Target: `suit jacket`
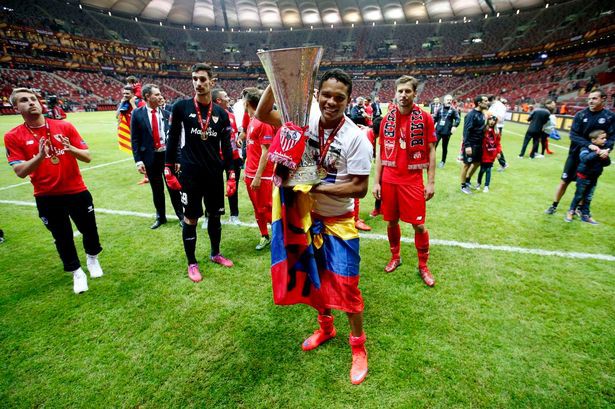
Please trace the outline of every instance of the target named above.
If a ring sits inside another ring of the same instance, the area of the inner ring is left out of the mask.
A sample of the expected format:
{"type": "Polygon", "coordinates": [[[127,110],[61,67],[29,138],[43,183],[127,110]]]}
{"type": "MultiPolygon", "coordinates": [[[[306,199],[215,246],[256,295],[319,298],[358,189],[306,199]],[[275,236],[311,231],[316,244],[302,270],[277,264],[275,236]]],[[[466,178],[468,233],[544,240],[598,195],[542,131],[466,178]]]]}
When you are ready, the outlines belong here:
{"type": "MultiPolygon", "coordinates": [[[[154,155],[155,151],[153,141],[152,130],[147,111],[148,107],[145,106],[140,108],[135,109],[132,114],[131,123],[131,139],[133,155],[135,162],[142,161],[146,167],[151,166],[154,160],[154,155]]],[[[165,145],[168,135],[170,111],[162,110],[162,128],[158,131],[164,134],[165,145]]]]}

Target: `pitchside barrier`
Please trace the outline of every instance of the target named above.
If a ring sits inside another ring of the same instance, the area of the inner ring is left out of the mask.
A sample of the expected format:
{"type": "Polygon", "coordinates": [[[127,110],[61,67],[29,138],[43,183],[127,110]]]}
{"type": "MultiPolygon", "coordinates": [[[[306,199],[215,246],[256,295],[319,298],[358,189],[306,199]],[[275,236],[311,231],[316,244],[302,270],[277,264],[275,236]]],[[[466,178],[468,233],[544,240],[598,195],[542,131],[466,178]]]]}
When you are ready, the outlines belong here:
{"type": "MultiPolygon", "coordinates": [[[[573,119],[573,116],[565,115],[556,115],[556,129],[562,131],[569,131],[571,127],[573,119]]],[[[510,121],[525,124],[529,124],[528,119],[530,114],[525,112],[509,112],[506,119],[510,121]],[[510,114],[510,118],[508,117],[510,114]]]]}

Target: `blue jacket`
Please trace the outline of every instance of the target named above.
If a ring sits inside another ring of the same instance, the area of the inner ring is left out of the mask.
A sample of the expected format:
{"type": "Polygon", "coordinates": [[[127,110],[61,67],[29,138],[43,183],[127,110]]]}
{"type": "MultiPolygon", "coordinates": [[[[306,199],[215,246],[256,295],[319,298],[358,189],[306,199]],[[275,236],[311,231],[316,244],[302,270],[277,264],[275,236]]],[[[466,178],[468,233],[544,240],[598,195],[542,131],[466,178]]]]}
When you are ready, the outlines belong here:
{"type": "MultiPolygon", "coordinates": [[[[154,155],[155,151],[154,147],[151,124],[148,118],[147,105],[133,110],[131,121],[131,140],[133,155],[135,162],[143,162],[146,167],[151,166],[154,160],[154,155]]],[[[162,129],[158,130],[164,135],[164,139],[166,142],[169,126],[169,120],[170,112],[162,110],[162,129]]]]}
{"type": "Polygon", "coordinates": [[[582,148],[579,156],[580,158],[580,163],[576,171],[589,179],[596,179],[603,173],[603,168],[609,166],[611,162],[610,157],[608,157],[605,159],[601,159],[597,153],[592,151],[587,148],[582,148]]]}

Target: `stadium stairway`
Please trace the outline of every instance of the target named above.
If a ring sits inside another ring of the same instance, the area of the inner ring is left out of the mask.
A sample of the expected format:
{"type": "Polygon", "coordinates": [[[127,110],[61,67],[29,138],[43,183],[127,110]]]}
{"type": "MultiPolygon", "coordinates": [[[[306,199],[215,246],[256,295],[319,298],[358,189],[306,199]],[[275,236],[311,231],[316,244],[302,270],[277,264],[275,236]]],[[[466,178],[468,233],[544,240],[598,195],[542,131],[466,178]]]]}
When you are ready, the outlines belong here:
{"type": "Polygon", "coordinates": [[[49,73],[52,77],[63,83],[67,84],[68,86],[78,90],[79,92],[83,92],[83,93],[87,92],[83,88],[76,84],[66,79],[65,79],[58,75],[54,73],[49,73]]]}
{"type": "MultiPolygon", "coordinates": [[[[171,86],[166,84],[162,84],[161,88],[164,90],[164,88],[166,88],[172,91],[172,92],[184,97],[187,95],[171,86]]],[[[165,95],[164,92],[163,95],[165,95]]],[[[172,93],[171,95],[173,95],[172,93]]]]}

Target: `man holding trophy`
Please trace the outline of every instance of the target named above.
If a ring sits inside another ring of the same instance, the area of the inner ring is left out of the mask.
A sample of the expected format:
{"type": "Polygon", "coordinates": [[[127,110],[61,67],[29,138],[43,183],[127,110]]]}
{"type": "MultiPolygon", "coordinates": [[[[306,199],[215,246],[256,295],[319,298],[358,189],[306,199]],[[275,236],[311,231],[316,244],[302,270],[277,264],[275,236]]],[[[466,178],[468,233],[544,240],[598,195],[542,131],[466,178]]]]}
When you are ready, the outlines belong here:
{"type": "MultiPolygon", "coordinates": [[[[265,90],[256,112],[257,119],[283,129],[276,136],[281,147],[288,146],[283,134],[289,134],[287,126],[301,131],[306,144],[297,168],[290,167],[290,174],[283,182],[278,194],[283,196],[302,188],[309,191],[311,214],[307,250],[291,263],[284,260],[284,273],[276,273],[280,251],[290,260],[293,247],[285,237],[282,248],[277,247],[275,241],[278,225],[275,217],[272,226],[272,282],[276,304],[306,303],[317,309],[320,328],[304,341],[302,347],[306,351],[314,349],[336,335],[331,309],[338,309],[347,313],[351,329],[349,340],[352,352],[351,382],[358,385],[366,378],[368,368],[363,327],[363,299],[358,287],[360,258],[358,233],[353,219],[354,199],[364,197],[367,192],[372,156],[372,146],[362,132],[344,113],[350,100],[352,89],[351,77],[342,70],[334,69],[323,73],[318,86],[318,111],[310,113],[308,124],[290,124],[288,111],[293,111],[287,100],[293,98],[296,88],[284,88],[291,80],[293,70],[288,68],[286,61],[306,60],[304,53],[298,59],[276,57],[276,51],[307,53],[313,48],[274,50],[259,54],[272,85],[265,90]],[[298,289],[295,296],[283,298],[289,294],[279,295],[288,288],[298,289]],[[316,273],[310,273],[309,257],[314,261],[316,273]],[[276,281],[285,280],[283,289],[276,288],[276,281]],[[280,111],[274,111],[274,94],[280,111]],[[306,183],[313,186],[305,188],[306,183]]],[[[312,85],[307,80],[305,86],[300,87],[305,101],[310,101],[312,85]]],[[[292,224],[292,220],[287,217],[277,221],[292,224]]],[[[287,208],[300,207],[300,203],[290,203],[287,208]]],[[[309,111],[309,102],[305,102],[304,113],[309,111]]],[[[270,151],[275,155],[275,139],[270,151]]],[[[288,162],[278,161],[278,169],[288,162]]],[[[318,66],[317,62],[313,68],[314,77],[318,66]]],[[[274,193],[274,214],[276,193],[274,193]]]]}

